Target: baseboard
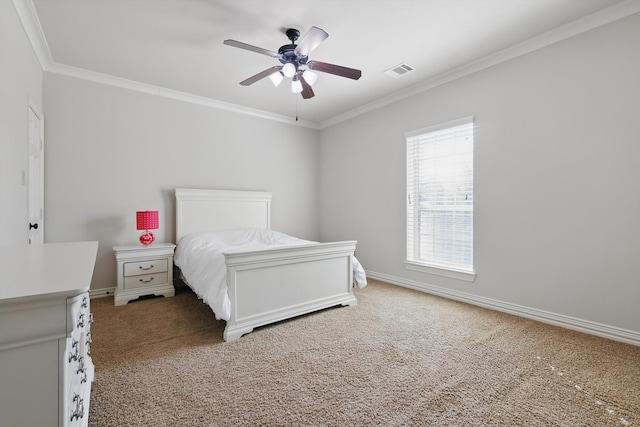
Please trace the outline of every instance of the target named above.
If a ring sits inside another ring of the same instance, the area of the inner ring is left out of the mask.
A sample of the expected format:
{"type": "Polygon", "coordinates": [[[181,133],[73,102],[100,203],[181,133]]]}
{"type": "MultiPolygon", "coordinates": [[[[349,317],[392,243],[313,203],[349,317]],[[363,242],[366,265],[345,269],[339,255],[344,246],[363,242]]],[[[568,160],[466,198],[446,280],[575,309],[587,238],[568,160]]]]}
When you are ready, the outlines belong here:
{"type": "Polygon", "coordinates": [[[116,288],[117,287],[109,287],[111,288],[91,289],[90,292],[90,296],[92,299],[97,298],[101,298],[114,295],[116,288]]]}
{"type": "Polygon", "coordinates": [[[366,271],[367,277],[373,279],[443,297],[498,311],[503,312],[557,326],[590,334],[634,345],[640,346],[640,332],[615,327],[572,317],[524,306],[453,290],[371,271],[366,271]]]}

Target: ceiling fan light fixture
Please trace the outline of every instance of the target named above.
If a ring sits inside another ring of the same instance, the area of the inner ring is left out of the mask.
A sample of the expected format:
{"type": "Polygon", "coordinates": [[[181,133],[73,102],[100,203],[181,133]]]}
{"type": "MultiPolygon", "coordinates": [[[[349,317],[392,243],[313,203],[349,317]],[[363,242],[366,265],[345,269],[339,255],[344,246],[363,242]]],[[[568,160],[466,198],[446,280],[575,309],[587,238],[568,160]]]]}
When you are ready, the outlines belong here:
{"type": "Polygon", "coordinates": [[[277,88],[282,81],[283,79],[283,74],[279,71],[277,71],[269,76],[269,78],[276,88],[277,88]]]}
{"type": "Polygon", "coordinates": [[[292,81],[292,84],[291,89],[293,93],[301,93],[303,89],[302,84],[298,79],[294,78],[292,81]]]}
{"type": "Polygon", "coordinates": [[[285,76],[290,78],[294,76],[296,72],[296,66],[291,63],[285,63],[282,68],[282,72],[285,76]]]}
{"type": "Polygon", "coordinates": [[[295,93],[300,93],[303,99],[310,99],[316,95],[311,87],[318,79],[316,72],[326,73],[355,80],[359,80],[362,74],[360,70],[314,60],[310,61],[308,57],[328,36],[327,32],[313,25],[300,40],[299,44],[294,44],[300,37],[300,30],[288,28],[286,34],[291,43],[281,46],[276,52],[230,39],[224,40],[223,44],[233,47],[251,51],[277,59],[281,65],[274,65],[240,82],[241,86],[249,86],[268,76],[275,86],[279,86],[285,77],[292,79],[291,91],[295,93]]]}
{"type": "Polygon", "coordinates": [[[314,72],[307,68],[303,73],[303,77],[306,82],[311,86],[317,81],[318,75],[314,72]]]}

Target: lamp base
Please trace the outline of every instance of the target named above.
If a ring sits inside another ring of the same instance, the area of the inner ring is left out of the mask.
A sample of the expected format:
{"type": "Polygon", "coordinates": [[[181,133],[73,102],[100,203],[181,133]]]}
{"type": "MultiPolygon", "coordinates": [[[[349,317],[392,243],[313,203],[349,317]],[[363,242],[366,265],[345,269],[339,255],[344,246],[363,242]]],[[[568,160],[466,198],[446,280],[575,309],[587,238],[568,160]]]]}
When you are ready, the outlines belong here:
{"type": "Polygon", "coordinates": [[[148,231],[147,231],[141,235],[139,239],[142,245],[146,246],[150,246],[155,240],[155,238],[154,234],[148,231]]]}

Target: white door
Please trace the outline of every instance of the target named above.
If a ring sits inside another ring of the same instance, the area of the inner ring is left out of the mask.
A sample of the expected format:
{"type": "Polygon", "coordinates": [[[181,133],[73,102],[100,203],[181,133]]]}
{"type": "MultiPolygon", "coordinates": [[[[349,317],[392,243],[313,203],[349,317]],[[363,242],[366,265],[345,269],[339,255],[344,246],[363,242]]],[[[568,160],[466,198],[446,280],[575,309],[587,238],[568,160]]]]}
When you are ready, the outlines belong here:
{"type": "Polygon", "coordinates": [[[28,230],[29,244],[42,244],[44,232],[44,155],[44,121],[42,115],[37,113],[30,105],[28,122],[29,128],[28,139],[29,151],[28,174],[28,213],[29,217],[28,230]]]}

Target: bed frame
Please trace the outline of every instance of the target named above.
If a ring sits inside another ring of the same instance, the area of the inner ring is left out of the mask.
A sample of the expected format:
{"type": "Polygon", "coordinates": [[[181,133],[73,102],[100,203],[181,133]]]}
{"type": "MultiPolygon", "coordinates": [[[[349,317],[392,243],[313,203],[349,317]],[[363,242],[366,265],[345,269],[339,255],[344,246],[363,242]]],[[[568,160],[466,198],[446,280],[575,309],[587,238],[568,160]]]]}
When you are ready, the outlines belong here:
{"type": "MultiPolygon", "coordinates": [[[[231,318],[227,322],[223,337],[225,341],[233,341],[257,327],[337,305],[357,305],[353,291],[352,259],[356,245],[356,241],[311,244],[298,247],[288,247],[229,254],[225,254],[228,292],[231,303],[231,318]]],[[[231,230],[245,227],[270,228],[270,217],[271,193],[263,192],[190,189],[176,189],[176,243],[183,236],[194,232],[231,230]]]]}

